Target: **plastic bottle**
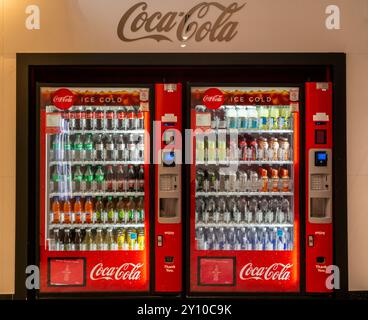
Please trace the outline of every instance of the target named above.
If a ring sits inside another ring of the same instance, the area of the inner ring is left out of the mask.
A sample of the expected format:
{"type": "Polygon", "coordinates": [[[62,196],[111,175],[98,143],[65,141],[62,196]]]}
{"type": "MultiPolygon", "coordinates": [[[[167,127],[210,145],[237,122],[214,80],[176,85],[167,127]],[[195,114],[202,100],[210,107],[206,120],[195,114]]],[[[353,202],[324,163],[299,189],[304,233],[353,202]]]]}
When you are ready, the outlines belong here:
{"type": "Polygon", "coordinates": [[[278,127],[279,109],[279,107],[277,106],[272,106],[270,110],[269,118],[268,129],[270,130],[277,129],[278,127]]]}
{"type": "Polygon", "coordinates": [[[106,129],[109,130],[114,130],[115,128],[115,111],[112,109],[108,109],[105,114],[106,120],[106,129]]]}
{"type": "Polygon", "coordinates": [[[54,161],[58,161],[62,160],[62,152],[61,139],[61,135],[57,134],[53,136],[52,143],[52,154],[53,154],[52,158],[54,161]]]}
{"type": "Polygon", "coordinates": [[[137,222],[142,223],[143,223],[145,219],[144,214],[144,199],[143,197],[139,197],[136,203],[136,210],[135,208],[137,218],[137,222]]]}
{"type": "Polygon", "coordinates": [[[87,197],[84,206],[84,213],[85,217],[84,218],[84,222],[89,224],[92,223],[93,217],[93,204],[91,198],[92,197],[87,197]]]}
{"type": "Polygon", "coordinates": [[[92,161],[94,158],[93,152],[94,154],[93,147],[93,141],[92,136],[91,134],[87,134],[85,139],[84,142],[84,146],[83,144],[84,150],[84,160],[88,161],[92,161]]]}
{"type": "Polygon", "coordinates": [[[63,192],[63,181],[62,177],[61,168],[59,165],[55,165],[53,170],[52,177],[52,191],[55,192],[63,192]]]}
{"type": "Polygon", "coordinates": [[[254,106],[248,106],[247,111],[248,109],[248,129],[258,129],[259,127],[258,123],[259,123],[258,113],[256,107],[254,106]]]}
{"type": "Polygon", "coordinates": [[[106,192],[111,192],[115,191],[116,182],[115,178],[115,174],[113,170],[113,166],[112,165],[108,165],[107,167],[106,178],[106,192]]]}
{"type": "Polygon", "coordinates": [[[82,245],[83,249],[87,251],[91,251],[95,250],[95,246],[93,242],[92,231],[91,233],[91,228],[87,228],[86,231],[86,232],[82,245]]]}
{"type": "Polygon", "coordinates": [[[95,211],[94,222],[96,223],[100,223],[104,222],[105,218],[105,214],[104,205],[100,196],[99,195],[96,199],[95,207],[95,211]]]}
{"type": "Polygon", "coordinates": [[[85,111],[85,130],[93,130],[94,126],[94,113],[92,107],[87,107],[85,111]]]}
{"type": "Polygon", "coordinates": [[[64,142],[63,146],[64,152],[63,157],[64,161],[71,161],[73,158],[72,149],[72,145],[70,140],[70,136],[69,134],[65,134],[64,137],[64,142]]]}
{"type": "Polygon", "coordinates": [[[123,197],[119,197],[116,206],[117,215],[117,219],[119,223],[127,223],[127,221],[125,221],[125,203],[123,199],[123,197]]]}
{"type": "Polygon", "coordinates": [[[65,197],[64,203],[63,206],[63,222],[64,224],[68,224],[72,223],[72,210],[70,201],[68,197],[65,197]]]}
{"type": "Polygon", "coordinates": [[[59,197],[55,197],[53,198],[52,207],[52,216],[51,223],[56,224],[60,223],[61,219],[61,206],[59,201],[59,197]]]}
{"type": "Polygon", "coordinates": [[[116,178],[116,188],[117,192],[123,192],[126,190],[125,187],[126,180],[125,177],[125,173],[123,167],[123,165],[118,165],[117,169],[116,178]]]}
{"type": "Polygon", "coordinates": [[[266,169],[262,168],[261,169],[261,185],[260,192],[267,192],[268,190],[268,181],[269,181],[268,177],[268,173],[266,169]]]}
{"type": "Polygon", "coordinates": [[[129,199],[126,205],[126,209],[128,214],[129,220],[129,222],[134,222],[135,218],[135,202],[133,197],[129,197],[129,199]]]}
{"type": "Polygon", "coordinates": [[[97,228],[96,233],[95,240],[96,250],[99,251],[105,250],[105,247],[103,238],[102,234],[102,230],[101,228],[97,228]]]}
{"type": "Polygon", "coordinates": [[[81,197],[76,197],[75,200],[73,207],[74,219],[74,223],[79,224],[83,222],[82,217],[82,204],[80,198],[81,197]]]}
{"type": "Polygon", "coordinates": [[[118,161],[124,161],[125,159],[124,160],[126,146],[125,145],[124,138],[122,134],[120,134],[117,139],[116,143],[116,147],[117,151],[116,158],[118,161]]]}
{"type": "Polygon", "coordinates": [[[82,249],[82,243],[81,230],[78,228],[75,229],[74,244],[74,249],[78,251],[82,249]]]}
{"type": "Polygon", "coordinates": [[[97,170],[96,170],[95,174],[96,190],[101,192],[105,190],[105,178],[104,173],[102,169],[102,166],[98,165],[100,166],[97,166],[97,170]]]}
{"type": "Polygon", "coordinates": [[[74,156],[74,160],[76,161],[80,161],[84,160],[83,143],[81,138],[81,134],[76,134],[73,145],[74,156]]]}
{"type": "Polygon", "coordinates": [[[114,140],[112,134],[109,134],[106,139],[105,144],[105,159],[108,161],[114,161],[115,159],[115,151],[114,140]]]}
{"type": "Polygon", "coordinates": [[[133,192],[136,190],[136,178],[135,171],[133,165],[128,165],[128,186],[127,184],[128,190],[126,191],[133,192]]]}
{"type": "Polygon", "coordinates": [[[116,243],[113,235],[113,231],[112,228],[107,228],[105,239],[104,243],[105,243],[106,248],[105,249],[110,251],[115,250],[117,250],[117,243],[116,243]]]}
{"type": "Polygon", "coordinates": [[[140,165],[138,173],[137,186],[137,191],[142,192],[144,191],[145,178],[144,177],[144,165],[140,165]]]}
{"type": "Polygon", "coordinates": [[[263,130],[267,130],[269,125],[269,107],[261,106],[258,108],[259,122],[259,129],[263,130]]]}
{"type": "Polygon", "coordinates": [[[88,165],[85,170],[83,178],[84,182],[84,191],[89,192],[94,191],[93,182],[93,178],[94,178],[91,166],[89,165],[88,165]]]}
{"type": "Polygon", "coordinates": [[[116,219],[115,214],[114,203],[112,197],[113,196],[108,196],[107,204],[106,205],[107,219],[105,221],[107,220],[108,223],[115,223],[116,219]]]}
{"type": "Polygon", "coordinates": [[[98,161],[103,161],[105,157],[104,156],[104,146],[102,136],[101,134],[98,134],[96,138],[94,146],[95,150],[95,160],[98,161]]]}
{"type": "Polygon", "coordinates": [[[80,165],[77,165],[75,168],[75,170],[73,176],[73,188],[74,192],[81,192],[82,190],[83,175],[81,169],[80,165]]]}
{"type": "Polygon", "coordinates": [[[63,246],[64,251],[72,251],[74,249],[72,243],[70,232],[70,229],[64,229],[63,246]]]}

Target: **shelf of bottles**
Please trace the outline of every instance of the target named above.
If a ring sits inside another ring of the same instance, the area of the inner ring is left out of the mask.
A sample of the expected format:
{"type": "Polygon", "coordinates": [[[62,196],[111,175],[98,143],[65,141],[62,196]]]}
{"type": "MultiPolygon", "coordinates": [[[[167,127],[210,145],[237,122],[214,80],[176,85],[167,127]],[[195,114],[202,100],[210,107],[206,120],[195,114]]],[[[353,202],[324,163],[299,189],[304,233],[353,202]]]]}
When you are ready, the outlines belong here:
{"type": "Polygon", "coordinates": [[[196,112],[211,113],[211,126],[197,130],[195,151],[196,165],[196,209],[195,214],[196,246],[197,250],[262,250],[269,251],[293,249],[294,207],[293,178],[293,123],[290,106],[223,106],[216,110],[210,110],[203,106],[195,106],[196,112]]]}
{"type": "MultiPolygon", "coordinates": [[[[144,187],[145,183],[144,162],[145,147],[144,143],[145,127],[144,114],[137,106],[125,107],[112,107],[75,106],[62,113],[60,127],[57,133],[47,135],[47,156],[48,166],[47,170],[48,190],[47,218],[48,250],[53,251],[70,251],[79,250],[83,251],[118,250],[144,250],[145,238],[144,187]]],[[[47,112],[56,112],[55,106],[47,106],[47,112]]]]}

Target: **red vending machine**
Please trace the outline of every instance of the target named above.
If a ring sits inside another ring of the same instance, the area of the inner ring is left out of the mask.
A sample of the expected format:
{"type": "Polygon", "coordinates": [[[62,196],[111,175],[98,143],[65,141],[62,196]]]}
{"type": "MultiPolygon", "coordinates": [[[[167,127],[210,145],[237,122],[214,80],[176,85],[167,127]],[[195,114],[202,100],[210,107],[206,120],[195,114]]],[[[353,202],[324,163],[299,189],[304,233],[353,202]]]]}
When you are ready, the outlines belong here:
{"type": "Polygon", "coordinates": [[[40,193],[40,270],[41,276],[40,293],[90,292],[94,291],[149,292],[150,227],[149,218],[151,193],[149,175],[150,96],[151,92],[149,87],[54,87],[49,85],[39,86],[40,92],[40,193]]]}
{"type": "Polygon", "coordinates": [[[195,293],[273,292],[278,293],[307,292],[331,292],[331,287],[326,286],[326,267],[333,264],[332,253],[332,94],[331,83],[307,83],[305,87],[306,96],[305,105],[300,105],[300,94],[302,87],[278,87],[190,86],[190,125],[193,137],[190,179],[190,292],[195,293]],[[301,175],[305,175],[305,195],[300,193],[301,175]],[[305,149],[301,150],[301,126],[305,132],[305,149]],[[300,159],[305,160],[305,171],[301,172],[300,159]],[[300,237],[305,231],[306,237],[305,246],[300,237]]]}

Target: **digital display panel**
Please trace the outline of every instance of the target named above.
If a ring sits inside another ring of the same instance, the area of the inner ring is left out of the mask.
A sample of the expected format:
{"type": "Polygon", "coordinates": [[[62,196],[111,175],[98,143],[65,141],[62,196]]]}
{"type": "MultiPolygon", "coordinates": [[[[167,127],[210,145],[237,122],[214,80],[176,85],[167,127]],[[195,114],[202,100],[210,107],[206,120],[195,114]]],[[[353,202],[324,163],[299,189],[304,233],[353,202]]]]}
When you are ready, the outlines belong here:
{"type": "Polygon", "coordinates": [[[328,156],[327,158],[327,153],[324,151],[316,151],[315,154],[315,166],[327,166],[328,156]]]}

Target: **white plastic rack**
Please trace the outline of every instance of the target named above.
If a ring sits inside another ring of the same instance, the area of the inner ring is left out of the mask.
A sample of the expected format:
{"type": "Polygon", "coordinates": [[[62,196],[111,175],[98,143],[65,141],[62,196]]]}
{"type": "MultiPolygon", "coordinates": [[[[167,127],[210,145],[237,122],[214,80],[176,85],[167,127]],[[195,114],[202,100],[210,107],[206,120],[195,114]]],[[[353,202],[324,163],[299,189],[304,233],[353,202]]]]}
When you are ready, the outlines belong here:
{"type": "Polygon", "coordinates": [[[72,192],[68,193],[51,193],[49,194],[50,198],[57,196],[60,197],[66,197],[64,196],[73,197],[89,197],[87,196],[94,197],[101,196],[105,197],[110,196],[117,197],[121,196],[126,197],[132,196],[135,197],[144,196],[144,192],[72,192]]]}
{"type": "Polygon", "coordinates": [[[84,223],[80,224],[51,224],[49,225],[50,229],[60,229],[67,228],[72,229],[79,228],[83,229],[90,228],[142,228],[146,225],[143,223],[126,223],[128,224],[122,223],[84,223]]]}
{"type": "Polygon", "coordinates": [[[254,223],[249,223],[243,222],[235,223],[229,222],[231,223],[209,223],[199,222],[200,221],[196,222],[196,228],[202,227],[207,228],[213,227],[214,228],[222,228],[220,227],[229,228],[233,227],[236,228],[246,227],[250,228],[255,227],[261,228],[268,227],[274,227],[283,228],[288,227],[286,228],[291,228],[295,225],[288,223],[260,223],[262,224],[254,223]]]}
{"type": "Polygon", "coordinates": [[[223,196],[294,196],[293,192],[255,192],[249,191],[251,192],[196,192],[196,197],[223,196]]]}
{"type": "Polygon", "coordinates": [[[134,165],[139,165],[144,164],[144,161],[97,161],[77,161],[71,160],[69,161],[50,161],[49,164],[51,166],[58,165],[62,165],[69,164],[73,166],[78,165],[120,165],[118,164],[125,165],[131,164],[134,165]]]}

